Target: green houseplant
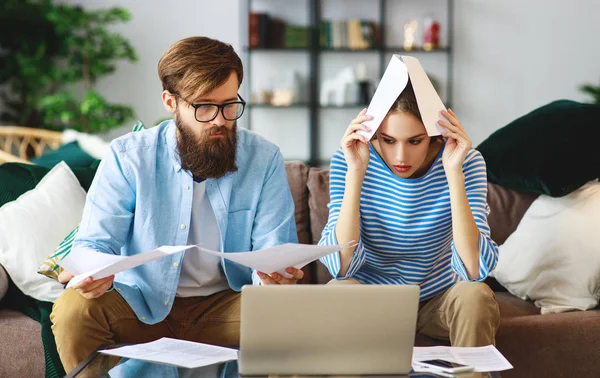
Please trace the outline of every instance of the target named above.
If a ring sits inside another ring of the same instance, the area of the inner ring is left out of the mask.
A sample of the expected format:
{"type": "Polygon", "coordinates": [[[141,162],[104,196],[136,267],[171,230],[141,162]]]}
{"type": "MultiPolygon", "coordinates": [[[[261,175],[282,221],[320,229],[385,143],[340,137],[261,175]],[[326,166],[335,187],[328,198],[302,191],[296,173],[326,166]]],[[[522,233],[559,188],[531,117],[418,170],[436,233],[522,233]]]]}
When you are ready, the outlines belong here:
{"type": "Polygon", "coordinates": [[[119,34],[108,32],[107,25],[129,21],[130,15],[125,9],[117,8],[90,11],[78,6],[55,4],[50,0],[5,0],[4,8],[0,16],[0,87],[4,89],[0,98],[0,122],[59,130],[70,128],[89,133],[104,132],[121,125],[133,116],[132,107],[110,103],[94,89],[94,83],[101,77],[115,71],[117,61],[124,60],[133,62],[137,60],[135,51],[129,42],[119,34]]]}
{"type": "Polygon", "coordinates": [[[596,86],[591,84],[585,84],[587,85],[582,85],[579,87],[580,91],[581,91],[592,98],[592,103],[600,105],[600,85],[596,86]]]}

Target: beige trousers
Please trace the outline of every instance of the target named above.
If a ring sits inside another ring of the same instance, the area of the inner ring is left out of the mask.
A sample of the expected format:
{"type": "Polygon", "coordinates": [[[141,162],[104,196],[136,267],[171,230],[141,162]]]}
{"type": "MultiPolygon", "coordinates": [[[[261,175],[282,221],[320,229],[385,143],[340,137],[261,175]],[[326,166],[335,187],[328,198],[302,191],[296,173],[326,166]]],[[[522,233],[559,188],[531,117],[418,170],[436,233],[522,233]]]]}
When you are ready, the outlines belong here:
{"type": "Polygon", "coordinates": [[[66,372],[70,372],[84,359],[103,344],[128,343],[143,343],[153,341],[163,337],[168,337],[230,347],[239,345],[240,315],[240,294],[229,289],[206,297],[198,297],[176,298],[170,313],[164,321],[151,325],[140,322],[132,309],[117,291],[111,291],[96,299],[86,299],[70,288],[64,292],[55,303],[50,318],[53,324],[52,328],[56,341],[57,349],[66,372]]]}
{"type": "MultiPolygon", "coordinates": [[[[436,339],[450,340],[452,346],[469,347],[495,345],[495,336],[499,322],[499,309],[493,291],[483,282],[458,282],[447,290],[426,301],[420,303],[416,328],[418,332],[436,339]]],[[[356,280],[351,278],[344,280],[332,280],[329,284],[361,284],[356,280]]]]}

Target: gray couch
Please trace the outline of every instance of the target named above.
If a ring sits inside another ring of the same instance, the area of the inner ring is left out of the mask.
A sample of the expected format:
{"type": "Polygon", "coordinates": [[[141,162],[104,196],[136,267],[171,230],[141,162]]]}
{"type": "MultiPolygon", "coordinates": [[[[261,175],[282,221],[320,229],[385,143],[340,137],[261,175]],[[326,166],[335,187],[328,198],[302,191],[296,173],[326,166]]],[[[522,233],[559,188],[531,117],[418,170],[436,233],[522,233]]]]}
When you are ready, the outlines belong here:
{"type": "MultiPolygon", "coordinates": [[[[600,361],[598,355],[600,348],[600,310],[544,315],[531,303],[512,296],[493,280],[490,285],[495,290],[501,313],[501,322],[497,337],[497,347],[516,368],[502,374],[503,378],[524,377],[600,377],[600,361]]],[[[44,356],[40,333],[41,329],[39,324],[22,314],[6,310],[0,310],[0,377],[44,377],[44,356]]],[[[328,170],[309,168],[302,163],[288,162],[286,168],[289,182],[295,204],[295,216],[299,241],[306,244],[316,243],[327,220],[329,195],[328,170]]],[[[492,238],[501,245],[515,229],[526,210],[536,197],[515,192],[493,184],[488,184],[488,202],[492,211],[488,220],[492,231],[492,238]]],[[[325,283],[331,278],[321,263],[314,263],[305,268],[306,275],[303,283],[312,284],[325,283]]],[[[417,345],[432,345],[440,343],[417,334],[417,345]]],[[[7,281],[6,274],[0,265],[0,300],[7,281]]]]}
{"type": "MultiPolygon", "coordinates": [[[[0,309],[0,377],[44,377],[45,373],[45,363],[43,346],[41,340],[41,327],[39,323],[21,313],[12,310],[0,309]]],[[[8,287],[8,276],[0,264],[0,299],[3,298],[8,287]]]]}

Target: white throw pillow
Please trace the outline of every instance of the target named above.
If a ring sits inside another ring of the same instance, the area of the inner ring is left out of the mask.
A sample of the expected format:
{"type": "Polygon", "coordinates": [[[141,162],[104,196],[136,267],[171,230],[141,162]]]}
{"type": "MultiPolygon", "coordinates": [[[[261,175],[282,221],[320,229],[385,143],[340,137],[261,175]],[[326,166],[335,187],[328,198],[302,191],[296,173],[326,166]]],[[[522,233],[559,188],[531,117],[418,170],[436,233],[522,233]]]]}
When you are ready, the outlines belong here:
{"type": "Polygon", "coordinates": [[[73,173],[65,163],[61,162],[45,175],[35,188],[25,193],[15,201],[6,204],[0,208],[0,262],[4,267],[15,284],[23,293],[39,300],[54,302],[63,291],[63,285],[52,279],[37,273],[38,266],[81,221],[86,194],[73,173]]]}
{"type": "Polygon", "coordinates": [[[535,305],[541,308],[542,314],[591,309],[597,306],[600,296],[600,182],[590,182],[578,190],[560,198],[554,198],[543,195],[536,199],[526,213],[515,231],[499,249],[499,260],[496,268],[492,275],[512,294],[521,298],[535,301],[535,305]]]}

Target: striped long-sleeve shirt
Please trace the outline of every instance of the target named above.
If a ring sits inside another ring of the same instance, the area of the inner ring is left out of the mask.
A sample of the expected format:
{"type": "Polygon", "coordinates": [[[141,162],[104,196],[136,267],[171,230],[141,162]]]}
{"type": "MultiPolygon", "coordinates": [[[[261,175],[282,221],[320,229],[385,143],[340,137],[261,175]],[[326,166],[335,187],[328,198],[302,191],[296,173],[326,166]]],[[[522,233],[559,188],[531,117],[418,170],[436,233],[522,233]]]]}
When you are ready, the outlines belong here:
{"type": "MultiPolygon", "coordinates": [[[[416,179],[405,179],[397,177],[388,167],[371,145],[370,150],[370,160],[363,183],[360,200],[360,235],[354,255],[346,275],[338,277],[340,269],[340,257],[339,252],[323,257],[321,261],[326,265],[332,276],[338,279],[353,278],[365,284],[408,284],[419,285],[421,289],[421,300],[426,300],[447,289],[460,280],[469,280],[464,266],[454,245],[453,237],[449,187],[442,163],[442,149],[426,174],[416,179]]],[[[463,165],[467,198],[479,231],[480,271],[479,281],[484,280],[495,267],[498,256],[498,247],[491,238],[487,218],[489,211],[487,203],[487,183],[485,162],[478,150],[470,149],[463,165]]],[[[330,170],[330,197],[328,222],[322,233],[319,245],[334,245],[338,243],[335,230],[343,198],[347,166],[342,150],[338,150],[332,158],[330,170]]]]}

